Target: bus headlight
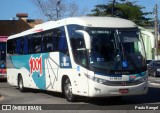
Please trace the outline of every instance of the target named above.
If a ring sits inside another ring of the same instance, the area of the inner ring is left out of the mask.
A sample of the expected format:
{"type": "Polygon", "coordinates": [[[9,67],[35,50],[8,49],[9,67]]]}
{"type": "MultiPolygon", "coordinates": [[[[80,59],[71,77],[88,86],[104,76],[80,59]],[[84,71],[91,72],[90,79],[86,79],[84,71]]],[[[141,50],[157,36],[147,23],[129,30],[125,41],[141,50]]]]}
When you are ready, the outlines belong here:
{"type": "Polygon", "coordinates": [[[88,75],[86,75],[86,77],[98,83],[105,84],[107,81],[103,79],[92,76],[88,75]]]}
{"type": "Polygon", "coordinates": [[[146,81],[147,81],[148,77],[149,76],[139,77],[135,78],[137,79],[126,81],[111,81],[99,78],[92,76],[86,74],[86,77],[91,80],[97,83],[104,84],[102,85],[115,86],[120,86],[124,85],[123,82],[125,82],[125,85],[128,86],[137,85],[142,83],[146,81]]]}
{"type": "Polygon", "coordinates": [[[139,78],[135,79],[140,82],[144,82],[147,81],[147,76],[139,78]]]}
{"type": "Polygon", "coordinates": [[[95,82],[103,84],[106,83],[106,80],[100,78],[94,77],[94,80],[92,81],[96,81],[95,82]]]}

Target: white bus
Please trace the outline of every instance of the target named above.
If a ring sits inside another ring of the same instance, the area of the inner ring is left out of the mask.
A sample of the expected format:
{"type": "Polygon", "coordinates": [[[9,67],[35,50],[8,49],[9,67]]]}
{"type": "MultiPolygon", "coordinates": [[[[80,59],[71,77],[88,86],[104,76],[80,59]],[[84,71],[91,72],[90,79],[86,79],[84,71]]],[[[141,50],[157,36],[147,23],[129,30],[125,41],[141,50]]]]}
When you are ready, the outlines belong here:
{"type": "Polygon", "coordinates": [[[29,88],[45,90],[64,93],[65,97],[68,101],[75,101],[77,95],[81,96],[92,97],[124,96],[131,95],[139,95],[146,94],[148,89],[148,77],[147,72],[145,51],[143,41],[137,25],[132,22],[128,20],[118,18],[108,17],[73,17],[55,21],[51,21],[38,25],[31,29],[15,35],[9,37],[7,43],[7,75],[8,83],[19,87],[20,91],[24,91],[25,88],[29,88]]]}

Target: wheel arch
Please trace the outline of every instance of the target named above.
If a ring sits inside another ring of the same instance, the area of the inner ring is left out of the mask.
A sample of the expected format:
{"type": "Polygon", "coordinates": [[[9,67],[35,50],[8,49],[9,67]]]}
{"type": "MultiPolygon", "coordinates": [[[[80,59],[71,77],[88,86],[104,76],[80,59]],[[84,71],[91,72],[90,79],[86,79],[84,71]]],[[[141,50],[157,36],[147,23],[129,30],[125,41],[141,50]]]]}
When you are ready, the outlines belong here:
{"type": "Polygon", "coordinates": [[[68,77],[70,79],[68,75],[64,75],[62,76],[61,85],[61,90],[63,94],[64,92],[64,83],[68,77]]]}

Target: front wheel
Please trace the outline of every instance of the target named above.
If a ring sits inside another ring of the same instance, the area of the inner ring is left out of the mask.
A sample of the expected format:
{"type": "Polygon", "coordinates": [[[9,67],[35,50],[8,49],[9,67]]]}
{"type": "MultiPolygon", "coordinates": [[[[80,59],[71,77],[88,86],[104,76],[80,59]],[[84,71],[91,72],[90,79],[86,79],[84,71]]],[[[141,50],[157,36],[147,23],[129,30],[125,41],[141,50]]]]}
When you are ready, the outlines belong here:
{"type": "Polygon", "coordinates": [[[70,81],[68,77],[65,81],[64,85],[63,89],[64,87],[64,93],[66,100],[70,102],[74,102],[76,100],[75,96],[72,92],[72,86],[70,81]]]}
{"type": "Polygon", "coordinates": [[[18,79],[18,87],[20,91],[20,92],[24,92],[25,90],[22,77],[20,76],[18,79]]]}

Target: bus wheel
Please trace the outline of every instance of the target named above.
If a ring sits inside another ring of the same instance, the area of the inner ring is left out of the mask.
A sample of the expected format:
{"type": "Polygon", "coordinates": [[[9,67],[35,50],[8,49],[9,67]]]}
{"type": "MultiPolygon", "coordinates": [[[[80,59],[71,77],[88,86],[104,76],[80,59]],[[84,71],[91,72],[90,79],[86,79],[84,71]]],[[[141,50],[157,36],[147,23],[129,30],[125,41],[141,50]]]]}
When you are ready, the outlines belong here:
{"type": "Polygon", "coordinates": [[[23,83],[23,80],[21,76],[19,76],[18,81],[18,87],[21,92],[24,92],[25,90],[23,83]]]}
{"type": "Polygon", "coordinates": [[[63,89],[64,87],[64,93],[66,100],[70,102],[74,102],[75,100],[75,95],[73,95],[72,90],[72,86],[70,81],[68,77],[65,81],[64,85],[63,89]]]}

